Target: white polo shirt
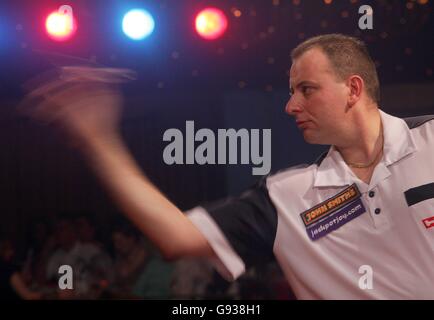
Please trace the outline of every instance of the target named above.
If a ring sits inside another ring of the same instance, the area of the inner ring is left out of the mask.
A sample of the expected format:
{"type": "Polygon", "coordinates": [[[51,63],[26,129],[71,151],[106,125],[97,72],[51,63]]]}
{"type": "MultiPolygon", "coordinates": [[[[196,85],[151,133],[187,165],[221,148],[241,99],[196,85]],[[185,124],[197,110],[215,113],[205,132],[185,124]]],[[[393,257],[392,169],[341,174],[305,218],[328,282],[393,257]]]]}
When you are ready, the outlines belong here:
{"type": "Polygon", "coordinates": [[[375,169],[369,185],[357,178],[343,160],[339,152],[333,147],[313,165],[294,167],[265,178],[256,186],[236,198],[229,198],[219,202],[195,208],[186,213],[207,239],[217,255],[215,266],[226,279],[233,280],[242,274],[249,266],[276,258],[294,292],[299,299],[434,299],[434,116],[399,119],[381,111],[384,134],[384,156],[375,169]]]}

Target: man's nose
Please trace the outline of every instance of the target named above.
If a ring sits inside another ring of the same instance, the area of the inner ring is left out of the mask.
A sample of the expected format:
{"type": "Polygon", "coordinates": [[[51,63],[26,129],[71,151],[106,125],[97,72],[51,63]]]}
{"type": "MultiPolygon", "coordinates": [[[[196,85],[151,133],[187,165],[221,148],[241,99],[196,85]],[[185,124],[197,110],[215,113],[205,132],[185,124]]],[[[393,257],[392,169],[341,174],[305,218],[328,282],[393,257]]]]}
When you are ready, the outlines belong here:
{"type": "Polygon", "coordinates": [[[293,95],[288,101],[286,105],[285,112],[291,116],[294,116],[302,111],[302,107],[298,101],[297,102],[293,95]]]}

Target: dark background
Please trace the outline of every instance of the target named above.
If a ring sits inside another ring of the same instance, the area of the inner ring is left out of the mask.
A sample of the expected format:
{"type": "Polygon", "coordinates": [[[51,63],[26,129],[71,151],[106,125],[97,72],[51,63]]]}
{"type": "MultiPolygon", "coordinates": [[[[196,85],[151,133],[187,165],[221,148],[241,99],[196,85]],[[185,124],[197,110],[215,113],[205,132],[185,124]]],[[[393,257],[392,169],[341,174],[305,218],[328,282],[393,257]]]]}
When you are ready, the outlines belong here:
{"type": "Polygon", "coordinates": [[[22,83],[41,72],[53,68],[53,63],[68,63],[47,53],[67,55],[89,59],[105,66],[131,68],[138,72],[139,79],[125,86],[126,103],[122,126],[125,139],[139,164],[156,185],[184,211],[200,203],[239,193],[259,178],[251,175],[251,165],[188,165],[168,166],[163,163],[162,153],[167,143],[162,141],[164,131],[172,127],[185,131],[185,121],[194,119],[196,128],[272,129],[272,171],[316,159],[324,148],[305,144],[293,121],[283,112],[288,96],[288,78],[286,74],[290,67],[290,50],[303,40],[318,34],[338,32],[357,36],[365,40],[377,65],[382,87],[382,109],[394,115],[404,116],[434,113],[434,30],[433,1],[380,1],[334,0],[329,3],[319,0],[192,1],[188,0],[144,1],[2,1],[0,5],[0,198],[1,221],[0,231],[18,239],[35,219],[42,217],[53,219],[67,213],[87,212],[95,218],[101,228],[107,228],[117,215],[115,207],[76,153],[69,148],[53,128],[42,126],[19,116],[14,110],[23,96],[22,83]],[[46,15],[63,4],[72,4],[78,23],[77,35],[67,43],[55,43],[46,36],[43,24],[46,15]],[[229,28],[224,37],[216,41],[204,41],[196,35],[193,26],[195,13],[207,6],[220,7],[229,18],[229,28]],[[122,35],[121,18],[127,10],[137,6],[145,7],[155,15],[156,29],[151,37],[141,42],[132,42],[122,35]],[[358,8],[364,4],[372,5],[374,12],[374,30],[358,30],[358,8]],[[233,13],[236,8],[243,13],[238,19],[233,13]]]}

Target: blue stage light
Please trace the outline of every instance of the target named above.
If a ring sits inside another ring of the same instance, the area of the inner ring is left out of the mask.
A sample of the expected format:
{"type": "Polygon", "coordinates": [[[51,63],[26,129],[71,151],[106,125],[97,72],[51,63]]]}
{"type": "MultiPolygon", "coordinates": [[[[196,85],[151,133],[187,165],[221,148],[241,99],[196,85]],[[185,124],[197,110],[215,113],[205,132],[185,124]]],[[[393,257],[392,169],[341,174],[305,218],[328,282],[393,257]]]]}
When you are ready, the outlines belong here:
{"type": "Polygon", "coordinates": [[[134,40],[142,40],[149,36],[153,31],[155,27],[155,23],[153,18],[151,14],[147,11],[142,9],[132,9],[124,16],[122,25],[124,33],[130,38],[134,40]]]}

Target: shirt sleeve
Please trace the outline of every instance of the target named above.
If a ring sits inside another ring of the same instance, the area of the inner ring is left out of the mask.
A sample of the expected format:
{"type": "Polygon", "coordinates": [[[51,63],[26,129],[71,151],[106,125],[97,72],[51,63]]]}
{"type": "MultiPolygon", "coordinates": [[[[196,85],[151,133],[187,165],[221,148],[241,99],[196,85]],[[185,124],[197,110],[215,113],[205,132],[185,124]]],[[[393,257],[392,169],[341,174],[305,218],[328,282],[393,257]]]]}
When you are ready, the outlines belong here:
{"type": "Polygon", "coordinates": [[[253,188],[248,190],[238,197],[233,197],[194,208],[186,213],[190,219],[207,239],[217,256],[217,260],[213,261],[216,268],[227,280],[234,280],[244,272],[247,267],[266,263],[274,259],[273,250],[277,227],[277,212],[269,196],[266,184],[266,178],[262,178],[253,188]]]}

